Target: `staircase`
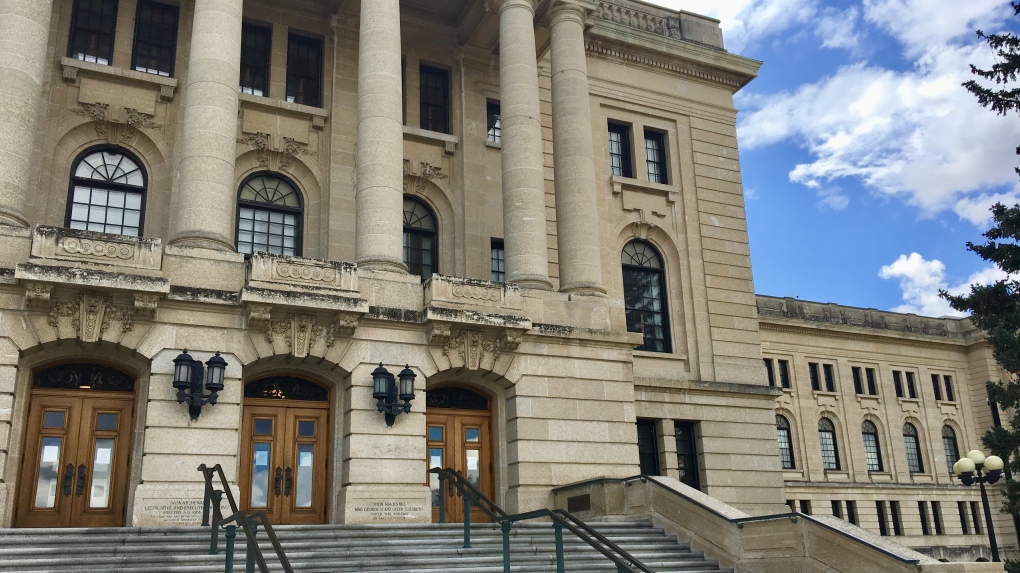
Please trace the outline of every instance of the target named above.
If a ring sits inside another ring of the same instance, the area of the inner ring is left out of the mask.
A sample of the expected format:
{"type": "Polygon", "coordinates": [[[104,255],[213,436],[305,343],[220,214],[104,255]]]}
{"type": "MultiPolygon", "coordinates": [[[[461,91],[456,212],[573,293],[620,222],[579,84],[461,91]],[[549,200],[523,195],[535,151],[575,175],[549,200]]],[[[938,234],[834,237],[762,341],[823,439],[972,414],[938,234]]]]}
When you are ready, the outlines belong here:
{"type": "MultiPolygon", "coordinates": [[[[296,573],[338,573],[397,571],[404,573],[502,573],[502,534],[494,524],[477,524],[472,527],[472,547],[464,550],[461,524],[439,525],[377,525],[276,526],[276,530],[296,573]]],[[[0,530],[0,571],[6,573],[39,572],[189,573],[220,573],[224,572],[224,537],[220,536],[220,555],[208,555],[209,529],[194,527],[188,528],[24,529],[0,530]]],[[[600,532],[658,573],[680,573],[720,572],[718,564],[647,522],[591,523],[600,532]]],[[[556,571],[553,533],[550,524],[516,524],[511,534],[512,571],[516,573],[544,573],[556,571]]],[[[569,533],[564,531],[566,571],[616,573],[616,568],[609,560],[569,533]]],[[[244,571],[244,535],[238,530],[234,569],[239,573],[244,571]]],[[[261,545],[273,571],[281,571],[269,542],[260,534],[261,545]]]]}

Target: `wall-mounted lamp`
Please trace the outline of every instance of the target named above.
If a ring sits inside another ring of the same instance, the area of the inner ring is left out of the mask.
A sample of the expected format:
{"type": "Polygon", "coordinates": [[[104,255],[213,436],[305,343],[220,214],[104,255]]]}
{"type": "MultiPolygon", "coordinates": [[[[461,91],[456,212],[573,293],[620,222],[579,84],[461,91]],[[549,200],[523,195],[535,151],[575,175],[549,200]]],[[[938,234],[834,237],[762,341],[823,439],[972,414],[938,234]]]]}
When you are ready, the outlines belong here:
{"type": "Polygon", "coordinates": [[[174,359],[175,369],[173,387],[177,389],[177,403],[188,403],[189,413],[192,420],[197,420],[204,405],[217,403],[218,393],[224,389],[224,374],[227,363],[218,352],[205,363],[205,370],[201,361],[193,359],[186,350],[174,359]],[[203,370],[209,371],[207,377],[203,370]],[[205,390],[209,390],[209,394],[205,394],[205,390]]]}
{"type": "Polygon", "coordinates": [[[387,426],[392,426],[398,414],[411,412],[411,401],[415,399],[414,384],[416,376],[407,365],[399,374],[399,395],[397,384],[393,375],[380,364],[372,373],[374,386],[373,396],[377,401],[377,410],[384,413],[387,426]],[[398,402],[398,398],[404,402],[398,402]]]}

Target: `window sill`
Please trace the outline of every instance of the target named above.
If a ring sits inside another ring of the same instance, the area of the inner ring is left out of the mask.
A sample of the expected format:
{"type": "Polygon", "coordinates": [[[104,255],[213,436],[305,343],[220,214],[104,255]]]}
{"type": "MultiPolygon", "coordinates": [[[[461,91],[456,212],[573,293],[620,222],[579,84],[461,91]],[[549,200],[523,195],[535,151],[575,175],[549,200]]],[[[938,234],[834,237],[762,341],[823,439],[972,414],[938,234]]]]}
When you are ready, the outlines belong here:
{"type": "Polygon", "coordinates": [[[911,482],[916,483],[933,483],[934,481],[931,475],[924,473],[910,473],[910,478],[911,482]]]}
{"type": "Polygon", "coordinates": [[[668,204],[673,204],[679,199],[679,188],[675,186],[649,182],[632,178],[613,175],[610,179],[611,184],[614,195],[620,195],[625,191],[636,191],[665,197],[668,204]]]}
{"type": "Polygon", "coordinates": [[[158,88],[160,93],[160,99],[168,102],[173,100],[178,82],[177,78],[161,76],[154,74],[132,70],[126,68],[87,62],[65,56],[61,59],[62,77],[66,83],[76,83],[80,72],[110,78],[115,78],[150,87],[158,88]]]}
{"type": "Polygon", "coordinates": [[[644,351],[634,350],[632,354],[636,357],[656,358],[670,360],[687,360],[687,356],[684,354],[662,352],[644,351]]]}
{"type": "Polygon", "coordinates": [[[487,148],[497,149],[501,149],[501,142],[495,142],[488,140],[486,140],[485,144],[487,148]]]}
{"type": "Polygon", "coordinates": [[[402,127],[405,136],[420,140],[429,143],[441,145],[444,147],[444,153],[447,155],[454,155],[459,145],[459,138],[454,135],[411,127],[406,125],[402,127]]]}
{"type": "Polygon", "coordinates": [[[823,470],[826,479],[830,481],[834,481],[849,482],[850,480],[849,472],[842,470],[823,470]]]}
{"type": "Polygon", "coordinates": [[[321,108],[293,103],[282,100],[261,96],[257,96],[244,93],[239,93],[239,97],[242,107],[248,107],[261,108],[277,112],[283,111],[298,115],[304,116],[310,119],[312,123],[312,127],[316,129],[322,129],[328,116],[327,110],[321,108]]]}
{"type": "Polygon", "coordinates": [[[873,482],[893,482],[893,477],[891,473],[886,471],[868,471],[867,473],[869,478],[873,482]]]}

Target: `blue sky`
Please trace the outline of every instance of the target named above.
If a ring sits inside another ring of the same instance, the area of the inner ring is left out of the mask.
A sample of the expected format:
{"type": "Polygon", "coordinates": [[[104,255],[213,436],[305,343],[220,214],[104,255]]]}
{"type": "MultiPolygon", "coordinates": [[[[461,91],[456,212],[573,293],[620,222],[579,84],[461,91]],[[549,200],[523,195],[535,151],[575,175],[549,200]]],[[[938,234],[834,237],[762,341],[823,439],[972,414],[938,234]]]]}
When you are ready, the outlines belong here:
{"type": "Polygon", "coordinates": [[[727,50],[764,62],[758,78],[737,95],[738,133],[756,292],[764,294],[937,316],[956,314],[936,294],[940,287],[963,293],[971,282],[989,282],[1002,275],[964,247],[967,241],[978,242],[990,223],[988,207],[997,200],[1010,204],[1020,201],[1020,183],[1012,168],[1020,163],[1013,150],[1020,144],[1020,116],[998,116],[978,106],[960,84],[971,78],[968,63],[988,68],[994,55],[973,33],[977,28],[989,33],[1020,28],[1006,0],[652,0],[656,4],[720,18],[727,50]]]}

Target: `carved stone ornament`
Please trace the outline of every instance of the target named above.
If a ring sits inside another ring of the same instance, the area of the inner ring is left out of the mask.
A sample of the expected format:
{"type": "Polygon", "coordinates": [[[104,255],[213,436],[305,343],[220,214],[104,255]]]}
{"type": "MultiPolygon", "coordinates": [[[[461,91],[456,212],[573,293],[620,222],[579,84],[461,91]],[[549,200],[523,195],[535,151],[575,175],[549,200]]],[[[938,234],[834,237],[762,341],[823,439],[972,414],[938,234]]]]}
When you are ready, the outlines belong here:
{"type": "Polygon", "coordinates": [[[50,310],[53,284],[31,282],[26,284],[26,305],[30,310],[45,311],[50,310]]]}
{"type": "Polygon", "coordinates": [[[106,103],[81,103],[78,108],[71,110],[76,114],[93,123],[98,137],[105,139],[111,143],[128,143],[133,140],[138,131],[145,129],[158,129],[163,126],[151,120],[154,116],[129,108],[125,108],[114,110],[106,103]]]}
{"type": "Polygon", "coordinates": [[[295,158],[300,155],[316,155],[307,149],[307,144],[300,142],[288,137],[282,137],[282,144],[278,148],[273,146],[273,137],[265,133],[259,133],[246,134],[235,141],[247,145],[256,152],[256,158],[259,163],[274,171],[286,169],[292,165],[295,158]]]}
{"type": "Polygon", "coordinates": [[[133,244],[82,239],[75,237],[67,237],[59,241],[60,248],[67,254],[88,256],[106,259],[113,259],[132,260],[135,255],[135,245],[133,244]]]}
{"type": "Polygon", "coordinates": [[[134,298],[134,311],[137,318],[150,320],[155,319],[156,311],[158,307],[159,295],[147,293],[135,293],[134,298]]]}
{"type": "Polygon", "coordinates": [[[97,342],[108,328],[112,322],[120,322],[122,334],[133,330],[134,308],[130,308],[114,305],[109,297],[90,293],[78,294],[75,300],[66,302],[56,301],[52,302],[47,322],[52,328],[58,329],[62,317],[71,318],[71,323],[82,342],[97,342]]]}
{"type": "Polygon", "coordinates": [[[333,322],[321,323],[314,315],[300,314],[289,314],[285,320],[269,320],[271,308],[267,305],[249,305],[249,323],[251,327],[253,313],[258,312],[257,324],[265,324],[265,338],[270,344],[274,343],[277,335],[282,335],[293,356],[300,358],[308,356],[315,341],[321,338],[327,349],[333,346],[338,336],[351,337],[358,325],[358,317],[344,313],[338,313],[333,322]]]}
{"type": "Polygon", "coordinates": [[[449,359],[452,365],[478,371],[485,363],[491,369],[504,352],[515,351],[520,345],[523,333],[511,331],[491,332],[484,332],[464,329],[453,332],[449,325],[435,324],[429,326],[428,335],[430,344],[438,346],[442,349],[442,354],[449,359]]]}
{"type": "Polygon", "coordinates": [[[653,231],[658,226],[653,223],[648,221],[637,221],[631,224],[631,233],[634,238],[642,240],[647,240],[653,231]]]}
{"type": "Polygon", "coordinates": [[[247,305],[248,314],[247,319],[248,328],[255,330],[264,330],[268,328],[271,317],[271,305],[252,303],[247,305]]]}
{"type": "Polygon", "coordinates": [[[448,178],[448,175],[444,174],[441,167],[437,167],[425,162],[416,162],[405,159],[403,163],[404,167],[404,180],[403,189],[405,193],[412,194],[422,193],[430,181],[448,178]]]}

